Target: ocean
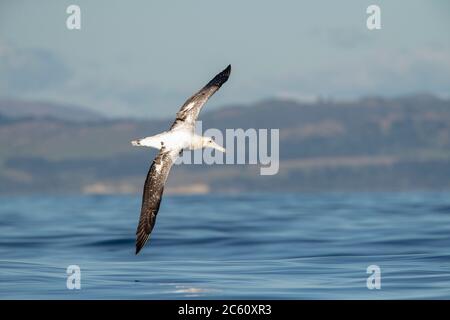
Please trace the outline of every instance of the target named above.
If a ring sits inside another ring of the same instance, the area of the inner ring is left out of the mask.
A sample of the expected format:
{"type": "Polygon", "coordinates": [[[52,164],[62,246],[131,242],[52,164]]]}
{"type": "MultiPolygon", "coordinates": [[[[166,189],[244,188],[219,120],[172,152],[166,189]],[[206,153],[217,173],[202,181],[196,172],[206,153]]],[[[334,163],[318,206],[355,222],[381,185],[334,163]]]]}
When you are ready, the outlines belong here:
{"type": "Polygon", "coordinates": [[[140,209],[140,196],[0,196],[0,299],[418,299],[450,299],[450,193],[438,193],[344,193],[165,196],[150,240],[139,255],[134,254],[135,231],[140,209]],[[374,275],[368,266],[376,266],[378,288],[369,289],[368,278],[374,275]],[[79,268],[75,279],[66,271],[70,265],[79,268]],[[79,290],[69,284],[79,283],[79,290]]]}

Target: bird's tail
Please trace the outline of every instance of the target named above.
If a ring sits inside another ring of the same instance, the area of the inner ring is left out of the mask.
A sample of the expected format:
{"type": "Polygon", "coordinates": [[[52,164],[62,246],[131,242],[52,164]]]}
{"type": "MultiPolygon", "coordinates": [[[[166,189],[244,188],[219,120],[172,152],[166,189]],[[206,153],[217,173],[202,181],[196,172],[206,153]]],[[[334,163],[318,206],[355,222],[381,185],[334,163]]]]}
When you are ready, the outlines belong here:
{"type": "Polygon", "coordinates": [[[131,144],[134,146],[141,146],[141,140],[143,139],[139,139],[131,141],[131,144]]]}
{"type": "Polygon", "coordinates": [[[163,143],[160,138],[160,135],[154,135],[156,136],[151,136],[131,141],[131,144],[134,146],[139,146],[155,148],[159,150],[160,149],[163,147],[163,143]]]}

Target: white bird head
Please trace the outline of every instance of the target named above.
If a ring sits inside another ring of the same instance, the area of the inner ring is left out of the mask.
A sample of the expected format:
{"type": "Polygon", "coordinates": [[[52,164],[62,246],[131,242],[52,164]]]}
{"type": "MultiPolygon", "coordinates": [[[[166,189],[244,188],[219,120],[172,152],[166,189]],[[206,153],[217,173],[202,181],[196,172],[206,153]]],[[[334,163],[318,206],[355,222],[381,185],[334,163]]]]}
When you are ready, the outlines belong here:
{"type": "Polygon", "coordinates": [[[202,137],[202,147],[204,148],[208,147],[213,148],[221,152],[225,153],[227,151],[223,147],[216,143],[212,137],[202,137]]]}

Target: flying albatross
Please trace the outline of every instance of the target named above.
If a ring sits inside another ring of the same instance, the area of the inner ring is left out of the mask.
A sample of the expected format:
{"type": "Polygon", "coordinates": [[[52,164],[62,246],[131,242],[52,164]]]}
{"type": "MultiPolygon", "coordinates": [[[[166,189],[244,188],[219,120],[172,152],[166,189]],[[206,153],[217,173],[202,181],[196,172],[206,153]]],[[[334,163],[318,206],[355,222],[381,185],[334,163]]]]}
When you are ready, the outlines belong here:
{"type": "Polygon", "coordinates": [[[210,147],[225,153],[225,149],[216,143],[212,138],[202,136],[195,134],[195,122],[203,106],[212,95],[228,80],[231,70],[231,64],[228,67],[218,74],[207,84],[185,102],[176,115],[176,119],[168,131],[152,136],[132,141],[132,145],[150,147],[160,150],[151,165],[146,178],[143,191],[141,211],[139,221],[136,232],[136,254],[138,254],[147,241],[155,224],[161,201],[165,183],[172,166],[184,149],[192,150],[210,147]]]}

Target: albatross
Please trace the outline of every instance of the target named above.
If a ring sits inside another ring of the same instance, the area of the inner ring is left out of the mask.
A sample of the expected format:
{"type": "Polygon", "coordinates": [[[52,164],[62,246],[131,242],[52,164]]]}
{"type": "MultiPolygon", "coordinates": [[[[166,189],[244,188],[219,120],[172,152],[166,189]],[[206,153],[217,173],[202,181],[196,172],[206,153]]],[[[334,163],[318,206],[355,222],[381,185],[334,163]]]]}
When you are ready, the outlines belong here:
{"type": "Polygon", "coordinates": [[[222,152],[226,152],[224,148],[216,143],[211,137],[207,137],[195,134],[195,123],[200,112],[203,106],[208,100],[229,78],[231,71],[231,65],[228,65],[224,70],[219,73],[201,89],[187,100],[176,114],[176,118],[169,130],[156,135],[143,138],[131,141],[133,146],[140,146],[156,148],[159,152],[153,161],[148,172],[143,189],[142,203],[140,216],[136,232],[136,254],[138,254],[147,242],[155,224],[163,194],[164,186],[172,166],[176,160],[184,150],[195,150],[210,147],[222,152]]]}

